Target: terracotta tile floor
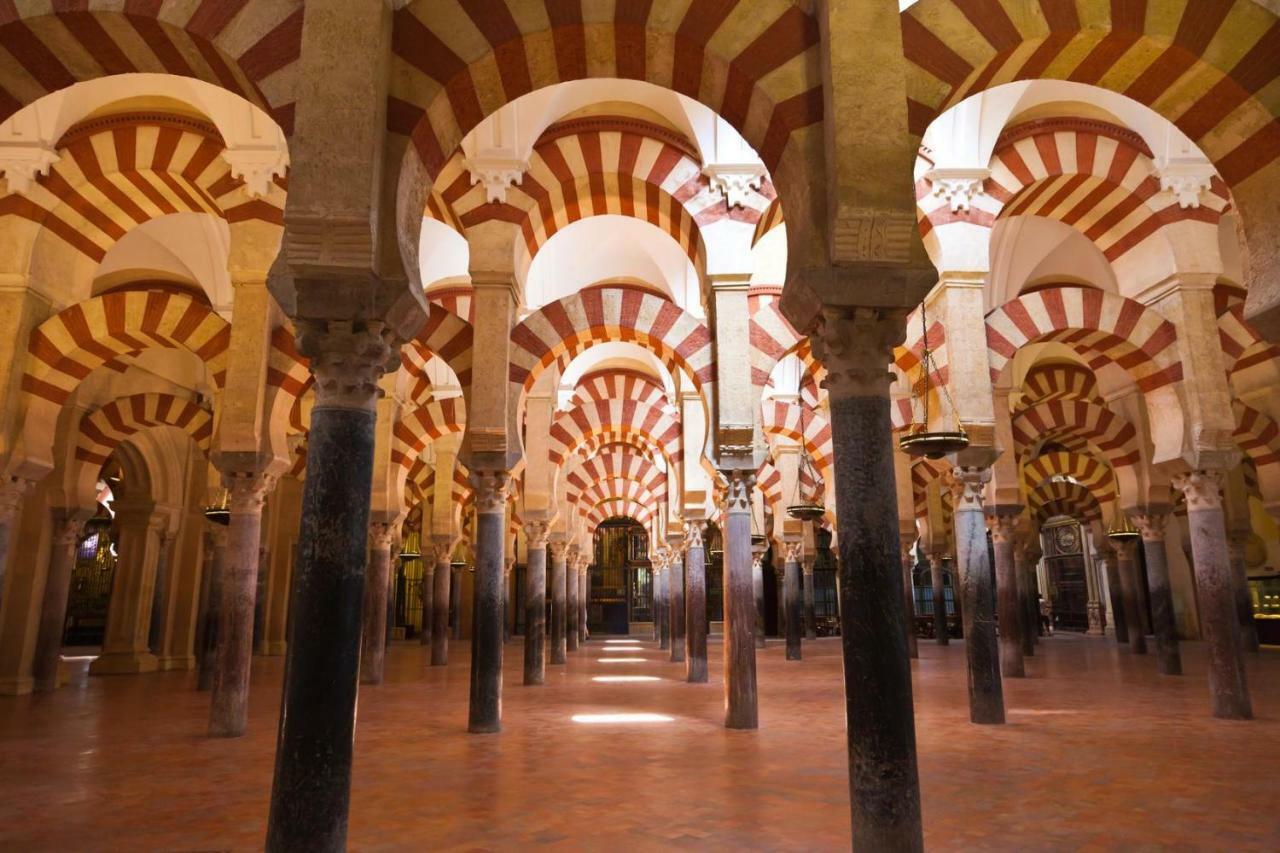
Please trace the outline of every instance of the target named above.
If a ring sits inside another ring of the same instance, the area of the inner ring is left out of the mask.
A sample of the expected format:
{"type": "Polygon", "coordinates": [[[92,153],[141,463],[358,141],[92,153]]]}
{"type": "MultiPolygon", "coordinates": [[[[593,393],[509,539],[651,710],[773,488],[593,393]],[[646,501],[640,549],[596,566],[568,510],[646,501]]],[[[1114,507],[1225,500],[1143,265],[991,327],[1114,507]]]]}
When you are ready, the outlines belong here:
{"type": "MultiPolygon", "coordinates": [[[[694,686],[647,641],[636,651],[613,651],[594,640],[538,688],[522,688],[519,638],[508,646],[503,734],[471,737],[464,732],[468,666],[465,643],[454,645],[448,669],[428,668],[418,644],[398,643],[390,652],[387,684],[362,690],[349,841],[354,850],[439,849],[511,849],[534,845],[565,849],[652,850],[670,848],[847,849],[849,829],[838,639],[806,643],[804,663],[786,663],[777,640],[759,655],[761,731],[730,733],[721,727],[720,645],[712,643],[712,683],[694,686]],[[587,724],[570,719],[584,713],[657,713],[671,722],[587,724]],[[601,675],[645,675],[660,681],[596,683],[601,675]],[[604,663],[602,657],[643,658],[643,663],[604,663]]],[[[1157,678],[1154,657],[1132,658],[1107,640],[1059,636],[1042,643],[1025,680],[1005,683],[1009,725],[978,728],[967,723],[963,645],[923,645],[914,668],[926,838],[929,849],[1280,849],[1280,649],[1252,656],[1249,672],[1258,719],[1244,724],[1215,721],[1209,715],[1203,648],[1186,643],[1187,677],[1157,678]]],[[[190,673],[85,678],[53,695],[0,699],[0,848],[24,850],[176,850],[253,849],[262,845],[270,785],[282,659],[255,660],[251,733],[235,742],[204,738],[208,695],[194,692],[190,673]]]]}

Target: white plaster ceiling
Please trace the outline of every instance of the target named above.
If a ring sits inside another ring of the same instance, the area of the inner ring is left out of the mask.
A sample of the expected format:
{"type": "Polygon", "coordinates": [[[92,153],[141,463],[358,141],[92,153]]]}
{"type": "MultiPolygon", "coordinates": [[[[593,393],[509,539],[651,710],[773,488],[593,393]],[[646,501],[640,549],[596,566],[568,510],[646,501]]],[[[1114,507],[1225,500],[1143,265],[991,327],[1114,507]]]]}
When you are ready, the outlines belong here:
{"type": "Polygon", "coordinates": [[[231,232],[225,220],[208,214],[178,213],[147,221],[131,230],[109,250],[96,271],[95,279],[119,280],[124,273],[134,272],[133,278],[144,278],[153,273],[160,277],[172,277],[197,283],[204,291],[215,310],[226,318],[230,318],[233,302],[232,287],[227,267],[231,232]]]}

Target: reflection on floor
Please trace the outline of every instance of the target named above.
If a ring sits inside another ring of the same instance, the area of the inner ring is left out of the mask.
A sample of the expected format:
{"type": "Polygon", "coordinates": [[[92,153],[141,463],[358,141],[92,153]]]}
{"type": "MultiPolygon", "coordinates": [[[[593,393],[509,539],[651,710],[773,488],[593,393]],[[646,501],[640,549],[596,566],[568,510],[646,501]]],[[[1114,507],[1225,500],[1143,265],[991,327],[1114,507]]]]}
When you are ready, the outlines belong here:
{"type": "MultiPolygon", "coordinates": [[[[522,687],[520,638],[507,645],[503,734],[466,735],[467,643],[455,643],[447,669],[430,668],[418,643],[397,643],[388,656],[388,683],[361,691],[350,839],[352,849],[473,849],[544,845],[573,849],[646,849],[689,847],[847,850],[849,824],[838,638],[805,644],[805,661],[787,663],[776,640],[758,655],[762,730],[730,733],[721,727],[720,645],[712,642],[711,684],[685,685],[682,669],[646,639],[622,658],[605,642],[592,641],[563,667],[549,667],[546,687],[522,687]]],[[[944,648],[922,643],[915,681],[926,838],[928,849],[1097,849],[1171,845],[1186,849],[1280,849],[1280,818],[1275,789],[1280,770],[1280,649],[1251,656],[1250,675],[1258,721],[1230,724],[1210,719],[1202,646],[1184,646],[1185,678],[1158,678],[1153,657],[1133,658],[1107,641],[1060,635],[1042,643],[1024,681],[1005,681],[1010,724],[980,728],[967,724],[963,643],[944,648]]],[[[94,678],[53,695],[0,699],[0,848],[31,850],[102,849],[255,849],[263,844],[283,660],[255,659],[250,734],[232,742],[205,738],[209,694],[197,693],[188,673],[94,678]]]]}

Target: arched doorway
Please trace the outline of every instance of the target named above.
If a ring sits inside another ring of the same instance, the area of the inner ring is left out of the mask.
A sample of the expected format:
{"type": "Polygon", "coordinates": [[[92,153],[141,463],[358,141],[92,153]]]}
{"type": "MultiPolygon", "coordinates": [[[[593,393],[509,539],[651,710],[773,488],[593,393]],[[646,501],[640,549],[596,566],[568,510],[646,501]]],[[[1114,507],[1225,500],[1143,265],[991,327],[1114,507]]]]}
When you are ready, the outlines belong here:
{"type": "Polygon", "coordinates": [[[629,518],[614,517],[600,523],[595,534],[593,563],[590,570],[588,613],[588,629],[591,634],[629,634],[635,624],[653,622],[652,589],[652,570],[648,552],[648,534],[643,526],[629,518]]]}

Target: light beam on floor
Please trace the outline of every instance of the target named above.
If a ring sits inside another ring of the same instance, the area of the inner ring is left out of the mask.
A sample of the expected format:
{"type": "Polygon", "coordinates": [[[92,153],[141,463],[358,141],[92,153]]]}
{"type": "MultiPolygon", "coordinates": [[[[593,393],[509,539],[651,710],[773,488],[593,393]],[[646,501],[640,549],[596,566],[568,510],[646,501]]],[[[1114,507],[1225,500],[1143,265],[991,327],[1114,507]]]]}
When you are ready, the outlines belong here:
{"type": "Polygon", "coordinates": [[[572,716],[571,720],[578,723],[595,724],[618,724],[674,722],[674,718],[666,715],[651,713],[634,713],[576,714],[572,716]]]}
{"type": "Polygon", "coordinates": [[[654,676],[632,675],[604,675],[592,677],[592,681],[603,683],[622,683],[645,682],[655,682],[663,680],[659,677],[654,676]]]}
{"type": "Polygon", "coordinates": [[[601,663],[643,663],[647,662],[645,658],[631,657],[620,657],[616,658],[603,658],[597,659],[601,663]]]}

